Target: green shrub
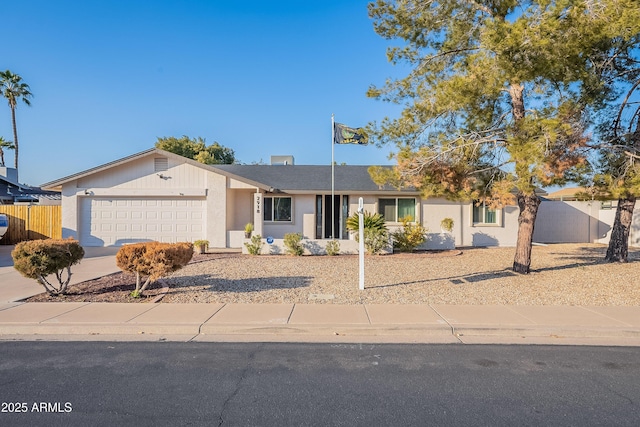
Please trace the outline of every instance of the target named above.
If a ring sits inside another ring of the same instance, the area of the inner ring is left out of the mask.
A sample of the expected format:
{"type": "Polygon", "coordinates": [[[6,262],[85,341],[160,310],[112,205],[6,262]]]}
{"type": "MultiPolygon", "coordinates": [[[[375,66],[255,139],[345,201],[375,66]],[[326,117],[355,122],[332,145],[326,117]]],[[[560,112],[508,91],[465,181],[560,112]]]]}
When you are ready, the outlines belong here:
{"type": "Polygon", "coordinates": [[[448,217],[442,220],[440,224],[442,229],[450,233],[452,232],[454,225],[454,221],[452,218],[448,218],[448,217]]]}
{"type": "Polygon", "coordinates": [[[402,228],[392,233],[391,233],[394,248],[402,252],[411,252],[426,241],[426,234],[428,230],[420,224],[412,223],[413,218],[409,216],[401,219],[402,223],[402,228]]]}
{"type": "Polygon", "coordinates": [[[263,244],[261,235],[254,235],[251,238],[250,244],[249,242],[245,242],[244,244],[248,251],[250,255],[260,255],[262,248],[263,244]]]}
{"type": "MultiPolygon", "coordinates": [[[[363,215],[363,221],[365,230],[366,229],[387,230],[384,218],[381,214],[377,213],[375,214],[365,211],[363,215]]],[[[347,218],[346,225],[348,230],[357,234],[359,230],[359,215],[360,214],[356,213],[347,218]]]]}
{"type": "Polygon", "coordinates": [[[373,255],[378,254],[383,250],[389,246],[389,234],[386,229],[384,230],[369,228],[364,228],[364,244],[366,253],[373,255]]]}
{"type": "Polygon", "coordinates": [[[116,264],[122,270],[134,274],[136,278],[136,289],[130,294],[136,298],[142,296],[147,287],[156,280],[180,269],[186,265],[191,259],[193,255],[193,245],[190,243],[175,243],[175,244],[155,242],[146,242],[123,246],[116,255],[116,264]],[[141,282],[146,277],[144,283],[141,282]]]}
{"type": "MultiPolygon", "coordinates": [[[[363,215],[364,235],[364,243],[365,249],[368,254],[377,254],[387,247],[389,236],[384,217],[380,213],[372,214],[365,211],[363,215]]],[[[355,240],[359,243],[359,214],[355,213],[348,218],[346,224],[348,230],[355,233],[355,240]]]]}
{"type": "Polygon", "coordinates": [[[84,249],[74,239],[50,239],[48,240],[37,240],[18,243],[11,253],[15,269],[25,277],[34,279],[43,286],[50,295],[60,295],[65,294],[72,275],[71,266],[77,264],[84,256],[84,249]],[[47,276],[54,274],[59,284],[51,283],[47,280],[47,276]],[[62,276],[66,269],[66,279],[62,276]]]}
{"type": "Polygon", "coordinates": [[[301,233],[288,233],[284,235],[284,244],[286,249],[286,253],[296,256],[301,256],[304,252],[304,248],[301,242],[303,237],[301,233]]]}
{"type": "Polygon", "coordinates": [[[331,240],[327,242],[326,247],[326,251],[327,255],[332,256],[338,255],[340,251],[340,244],[338,240],[331,240]]]}

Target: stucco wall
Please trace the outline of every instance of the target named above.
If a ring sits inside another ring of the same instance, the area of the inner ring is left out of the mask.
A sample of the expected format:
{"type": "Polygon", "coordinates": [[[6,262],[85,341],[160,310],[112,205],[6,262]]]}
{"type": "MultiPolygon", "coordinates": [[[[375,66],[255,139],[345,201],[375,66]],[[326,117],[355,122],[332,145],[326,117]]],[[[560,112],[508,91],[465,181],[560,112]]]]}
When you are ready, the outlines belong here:
{"type": "MultiPolygon", "coordinates": [[[[611,207],[603,209],[601,202],[597,201],[580,202],[576,201],[543,201],[539,209],[534,236],[534,241],[545,243],[558,243],[563,242],[608,244],[615,218],[616,208],[616,201],[611,207]]],[[[628,245],[635,246],[640,246],[640,212],[637,208],[634,212],[628,245]]]]}
{"type": "Polygon", "coordinates": [[[315,213],[315,195],[292,195],[293,218],[293,222],[263,222],[263,237],[271,236],[275,239],[282,239],[286,233],[303,233],[304,215],[310,213],[315,213]]]}

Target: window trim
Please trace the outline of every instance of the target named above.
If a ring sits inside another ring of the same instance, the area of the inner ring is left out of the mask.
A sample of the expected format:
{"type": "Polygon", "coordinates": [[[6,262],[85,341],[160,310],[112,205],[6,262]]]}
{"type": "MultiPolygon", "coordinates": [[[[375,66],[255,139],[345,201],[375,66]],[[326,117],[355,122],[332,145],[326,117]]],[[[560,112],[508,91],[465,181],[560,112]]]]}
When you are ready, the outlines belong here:
{"type": "Polygon", "coordinates": [[[412,223],[417,223],[418,219],[417,218],[419,214],[417,202],[417,197],[378,197],[377,206],[377,212],[384,217],[384,213],[380,213],[380,200],[395,200],[395,220],[387,220],[385,217],[385,222],[394,223],[398,224],[401,222],[399,217],[398,208],[399,210],[399,205],[398,201],[402,199],[403,200],[413,200],[413,206],[414,212],[413,219],[412,223]]]}
{"type": "Polygon", "coordinates": [[[294,221],[294,205],[292,196],[263,196],[263,220],[265,223],[278,224],[292,224],[294,221]],[[275,206],[274,199],[290,199],[290,220],[275,220],[274,209],[275,206]],[[265,215],[267,214],[266,199],[271,199],[271,211],[270,213],[271,219],[265,219],[265,215]]]}

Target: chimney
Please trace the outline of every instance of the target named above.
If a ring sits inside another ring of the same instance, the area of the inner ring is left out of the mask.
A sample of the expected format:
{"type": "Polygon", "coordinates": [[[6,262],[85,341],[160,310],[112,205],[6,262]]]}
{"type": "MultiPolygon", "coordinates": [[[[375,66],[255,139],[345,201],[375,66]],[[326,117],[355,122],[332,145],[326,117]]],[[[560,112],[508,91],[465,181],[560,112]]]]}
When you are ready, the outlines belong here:
{"type": "Polygon", "coordinates": [[[273,165],[294,165],[294,157],[291,155],[272,155],[271,158],[270,164],[273,165]]]}
{"type": "Polygon", "coordinates": [[[0,166],[0,177],[3,177],[8,181],[12,183],[18,184],[17,179],[18,181],[18,176],[17,169],[4,166],[0,166]]]}

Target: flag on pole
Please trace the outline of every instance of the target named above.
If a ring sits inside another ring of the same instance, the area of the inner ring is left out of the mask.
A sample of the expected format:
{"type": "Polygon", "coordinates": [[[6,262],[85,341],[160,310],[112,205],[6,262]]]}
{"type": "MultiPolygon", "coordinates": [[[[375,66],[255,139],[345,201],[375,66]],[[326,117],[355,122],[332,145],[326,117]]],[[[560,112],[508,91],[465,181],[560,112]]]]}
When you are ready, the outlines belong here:
{"type": "Polygon", "coordinates": [[[355,144],[364,145],[368,144],[368,136],[363,128],[352,128],[339,123],[334,123],[334,144],[355,144]]]}

